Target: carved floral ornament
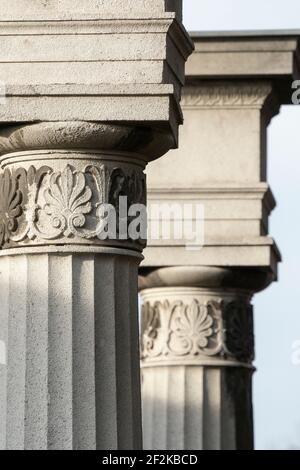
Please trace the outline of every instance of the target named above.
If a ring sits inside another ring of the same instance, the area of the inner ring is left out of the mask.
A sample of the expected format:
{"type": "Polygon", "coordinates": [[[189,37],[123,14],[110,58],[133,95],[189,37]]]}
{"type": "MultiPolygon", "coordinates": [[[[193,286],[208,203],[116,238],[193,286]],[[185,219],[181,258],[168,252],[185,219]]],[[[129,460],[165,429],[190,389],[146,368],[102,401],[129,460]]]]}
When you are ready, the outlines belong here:
{"type": "Polygon", "coordinates": [[[43,242],[53,240],[68,239],[77,237],[88,240],[96,238],[103,228],[103,212],[100,207],[104,204],[112,204],[118,213],[118,196],[127,196],[127,205],[146,203],[146,191],[145,176],[142,170],[124,170],[120,168],[109,168],[102,164],[87,166],[83,171],[79,171],[68,164],[62,171],[55,171],[48,166],[44,166],[37,169],[31,165],[28,171],[22,168],[11,171],[7,168],[0,176],[0,248],[7,248],[21,243],[25,244],[31,241],[43,242]]]}
{"type": "Polygon", "coordinates": [[[202,304],[198,300],[194,299],[187,305],[181,301],[145,303],[143,307],[142,328],[142,356],[144,360],[153,360],[187,358],[196,358],[200,356],[218,356],[251,363],[254,357],[254,343],[252,317],[252,307],[243,302],[235,301],[230,302],[218,301],[210,301],[202,304]]]}

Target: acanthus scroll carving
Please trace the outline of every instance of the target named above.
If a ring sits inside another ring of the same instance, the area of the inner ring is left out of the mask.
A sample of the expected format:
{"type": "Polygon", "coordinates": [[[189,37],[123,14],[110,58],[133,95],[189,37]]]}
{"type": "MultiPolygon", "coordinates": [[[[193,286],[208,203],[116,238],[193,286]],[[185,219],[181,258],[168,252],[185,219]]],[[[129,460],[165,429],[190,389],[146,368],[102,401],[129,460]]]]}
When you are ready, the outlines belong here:
{"type": "Polygon", "coordinates": [[[142,356],[143,360],[177,359],[181,357],[195,358],[199,356],[217,356],[231,358],[243,362],[252,362],[254,355],[254,344],[251,306],[241,302],[209,301],[201,303],[196,298],[189,303],[185,303],[181,301],[147,302],[143,305],[142,326],[142,356]]]}
{"type": "MultiPolygon", "coordinates": [[[[15,246],[19,243],[27,244],[31,241],[43,242],[54,240],[74,239],[78,238],[87,240],[97,238],[103,227],[103,205],[112,205],[118,213],[118,196],[127,196],[128,207],[133,203],[146,204],[146,189],[145,176],[142,170],[135,169],[126,171],[121,168],[110,168],[103,164],[86,166],[81,172],[68,164],[62,171],[55,171],[47,166],[36,168],[32,166],[27,170],[21,168],[11,171],[7,168],[0,176],[0,248],[15,246]]],[[[137,243],[144,243],[141,239],[137,243]]]]}

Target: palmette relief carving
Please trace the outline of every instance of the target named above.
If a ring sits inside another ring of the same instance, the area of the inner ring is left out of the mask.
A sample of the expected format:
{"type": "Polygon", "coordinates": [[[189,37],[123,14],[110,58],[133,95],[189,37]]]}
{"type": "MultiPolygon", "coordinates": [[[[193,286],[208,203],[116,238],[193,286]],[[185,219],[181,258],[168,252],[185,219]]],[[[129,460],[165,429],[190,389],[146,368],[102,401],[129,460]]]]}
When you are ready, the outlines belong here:
{"type": "Polygon", "coordinates": [[[151,360],[187,358],[196,358],[200,356],[218,356],[250,363],[254,355],[254,346],[252,316],[252,308],[245,303],[237,302],[211,301],[200,303],[196,298],[186,304],[181,301],[147,302],[143,305],[142,326],[142,357],[144,361],[151,360]]]}
{"type": "MultiPolygon", "coordinates": [[[[82,172],[68,164],[62,171],[55,171],[46,165],[37,169],[32,166],[27,171],[22,168],[11,171],[7,168],[0,176],[0,244],[1,248],[16,246],[20,243],[25,244],[33,242],[61,241],[79,238],[89,240],[96,239],[102,231],[105,224],[103,205],[111,204],[118,215],[119,209],[119,196],[126,196],[128,208],[132,204],[146,204],[146,189],[145,176],[142,170],[124,170],[120,168],[110,168],[103,164],[87,166],[82,172]]],[[[136,242],[142,244],[142,239],[136,242]]]]}
{"type": "Polygon", "coordinates": [[[22,202],[22,196],[21,192],[18,188],[18,182],[16,178],[11,176],[10,172],[7,170],[2,174],[0,174],[0,246],[8,242],[12,233],[17,229],[17,221],[22,212],[21,204],[22,202]]]}

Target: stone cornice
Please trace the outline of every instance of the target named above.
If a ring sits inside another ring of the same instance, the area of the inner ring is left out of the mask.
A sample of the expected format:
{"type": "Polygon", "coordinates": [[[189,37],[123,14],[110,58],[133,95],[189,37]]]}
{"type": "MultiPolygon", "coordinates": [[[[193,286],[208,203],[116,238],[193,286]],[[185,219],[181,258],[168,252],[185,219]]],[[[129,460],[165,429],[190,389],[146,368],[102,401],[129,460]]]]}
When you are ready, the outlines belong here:
{"type": "MultiPolygon", "coordinates": [[[[75,60],[89,62],[89,50],[93,55],[93,61],[136,60],[159,60],[164,59],[176,70],[176,64],[179,71],[178,58],[171,48],[165,48],[161,37],[168,37],[171,45],[175,46],[181,57],[185,62],[193,50],[193,43],[182,24],[171,18],[137,19],[122,19],[117,21],[108,19],[99,20],[39,21],[24,21],[0,22],[0,41],[1,47],[0,62],[27,62],[31,60],[36,62],[49,61],[70,61],[75,60]],[[64,48],[52,47],[62,41],[65,43],[64,48]],[[29,47],[24,47],[22,40],[25,36],[29,47]],[[6,41],[11,41],[12,48],[8,47],[6,41]],[[93,44],[90,40],[90,35],[94,35],[93,44]],[[140,35],[137,41],[134,39],[136,34],[140,35]],[[40,47],[35,47],[38,40],[40,47]],[[155,44],[154,34],[158,40],[155,44]],[[76,43],[76,48],[72,46],[76,43]]],[[[179,75],[184,75],[182,70],[179,75]]]]}
{"type": "Polygon", "coordinates": [[[197,288],[201,287],[202,289],[221,288],[228,290],[238,291],[249,296],[266,288],[272,280],[271,274],[262,269],[238,268],[221,267],[209,266],[209,267],[193,265],[194,266],[177,266],[140,269],[139,284],[139,290],[146,290],[155,288],[156,292],[160,289],[169,288],[197,288]]]}
{"type": "MultiPolygon", "coordinates": [[[[126,239],[119,237],[120,223],[119,217],[120,205],[119,195],[126,196],[127,208],[135,204],[146,204],[146,178],[143,172],[147,159],[138,153],[141,146],[150,144],[154,138],[150,129],[127,126],[116,126],[99,123],[77,122],[48,122],[31,125],[4,128],[0,130],[1,163],[0,184],[0,248],[5,249],[40,245],[44,246],[57,245],[86,245],[120,247],[141,251],[146,241],[141,239],[133,240],[126,233],[126,239]],[[116,215],[114,232],[106,238],[104,207],[107,212],[108,205],[114,208],[116,215]]],[[[126,227],[131,221],[126,212],[126,227]]]]}
{"type": "Polygon", "coordinates": [[[193,35],[195,51],[189,59],[186,68],[187,82],[194,79],[201,80],[221,79],[226,80],[256,80],[261,79],[270,80],[278,92],[280,104],[291,104],[291,85],[294,80],[299,78],[299,36],[280,34],[262,36],[258,33],[248,36],[228,32],[226,35],[215,33],[193,35]]]}

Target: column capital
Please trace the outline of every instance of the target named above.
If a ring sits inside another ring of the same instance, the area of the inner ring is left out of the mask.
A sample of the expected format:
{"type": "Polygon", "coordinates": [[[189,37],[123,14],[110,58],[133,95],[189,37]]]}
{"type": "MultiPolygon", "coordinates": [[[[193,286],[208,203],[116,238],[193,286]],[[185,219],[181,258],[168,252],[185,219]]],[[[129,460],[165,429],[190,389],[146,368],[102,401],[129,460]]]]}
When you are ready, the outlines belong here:
{"type": "Polygon", "coordinates": [[[133,204],[146,204],[146,180],[143,171],[147,161],[146,151],[142,155],[143,149],[154,145],[155,136],[151,130],[130,126],[118,126],[109,124],[81,122],[50,122],[0,129],[0,163],[2,171],[0,175],[0,244],[3,249],[14,248],[26,248],[32,246],[68,245],[118,247],[141,251],[144,246],[144,239],[134,240],[120,235],[121,218],[126,218],[126,225],[129,220],[127,211],[133,204]],[[103,237],[104,223],[108,206],[115,208],[115,230],[109,237],[103,237]],[[126,197],[126,214],[120,214],[120,196],[126,197]]]}
{"type": "Polygon", "coordinates": [[[181,267],[161,268],[140,273],[140,287],[143,304],[141,341],[142,345],[142,367],[181,365],[185,366],[194,365],[200,366],[251,367],[254,356],[253,317],[251,299],[254,293],[265,288],[272,280],[268,272],[260,270],[219,268],[215,267],[181,267]]]}
{"type": "Polygon", "coordinates": [[[143,0],[126,0],[125,4],[123,0],[103,0],[100,2],[96,0],[85,0],[84,4],[79,0],[48,0],[47,2],[40,0],[10,0],[0,14],[0,21],[18,20],[27,20],[34,19],[41,20],[70,19],[77,20],[97,18],[102,19],[119,19],[120,11],[122,11],[122,18],[131,18],[133,14],[137,18],[146,19],[159,16],[164,16],[169,17],[173,15],[180,19],[182,18],[182,0],[152,0],[150,3],[143,0]]]}

